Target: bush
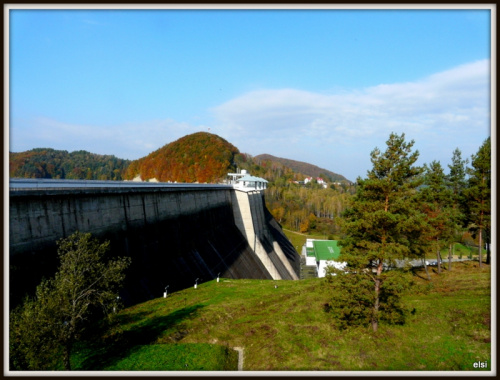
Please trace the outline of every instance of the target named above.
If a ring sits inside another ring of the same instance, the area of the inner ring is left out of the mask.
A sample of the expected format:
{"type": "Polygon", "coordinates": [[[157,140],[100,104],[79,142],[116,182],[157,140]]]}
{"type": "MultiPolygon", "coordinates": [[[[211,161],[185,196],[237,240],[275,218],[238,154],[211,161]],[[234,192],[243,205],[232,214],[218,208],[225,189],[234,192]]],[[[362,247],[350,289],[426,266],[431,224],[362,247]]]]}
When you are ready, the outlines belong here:
{"type": "Polygon", "coordinates": [[[382,282],[379,300],[381,304],[377,313],[374,308],[375,296],[373,279],[376,275],[366,270],[353,273],[348,273],[332,268],[326,274],[326,280],[331,289],[332,295],[330,301],[325,308],[332,316],[335,326],[341,329],[345,329],[351,326],[367,326],[375,319],[388,324],[404,324],[409,311],[401,304],[401,297],[409,288],[412,284],[411,280],[404,273],[395,270],[384,272],[380,277],[382,282]]]}

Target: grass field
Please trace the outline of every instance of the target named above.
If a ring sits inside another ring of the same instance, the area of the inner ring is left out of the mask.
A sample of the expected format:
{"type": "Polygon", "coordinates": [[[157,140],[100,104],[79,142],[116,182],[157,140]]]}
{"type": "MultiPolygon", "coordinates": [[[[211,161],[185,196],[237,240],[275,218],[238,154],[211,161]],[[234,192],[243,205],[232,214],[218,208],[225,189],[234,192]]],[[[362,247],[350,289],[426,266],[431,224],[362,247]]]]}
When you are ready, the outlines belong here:
{"type": "Polygon", "coordinates": [[[335,330],[324,307],[329,298],[329,290],[323,278],[298,281],[242,280],[223,279],[199,284],[197,289],[190,288],[124,310],[117,314],[114,328],[97,343],[81,346],[72,359],[74,368],[82,370],[147,370],[151,371],[196,370],[237,370],[237,353],[232,348],[241,346],[244,350],[244,371],[439,371],[478,371],[473,366],[475,362],[487,362],[487,370],[491,370],[491,334],[490,273],[489,266],[479,269],[476,262],[456,263],[452,272],[445,271],[439,276],[431,269],[432,281],[428,282],[422,272],[415,272],[415,286],[404,302],[415,311],[404,326],[381,326],[376,334],[368,328],[357,328],[344,331],[335,330]]]}

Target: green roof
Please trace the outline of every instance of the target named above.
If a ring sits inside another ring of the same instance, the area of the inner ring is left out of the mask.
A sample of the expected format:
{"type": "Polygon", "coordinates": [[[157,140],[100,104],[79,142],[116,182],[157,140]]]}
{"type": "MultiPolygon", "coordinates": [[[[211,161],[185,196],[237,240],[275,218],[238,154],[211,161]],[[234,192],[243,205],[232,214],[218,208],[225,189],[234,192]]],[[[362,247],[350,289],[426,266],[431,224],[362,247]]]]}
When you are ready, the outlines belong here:
{"type": "Polygon", "coordinates": [[[337,260],[340,256],[340,248],[337,244],[337,240],[314,240],[313,243],[316,258],[318,261],[323,260],[337,260]]]}

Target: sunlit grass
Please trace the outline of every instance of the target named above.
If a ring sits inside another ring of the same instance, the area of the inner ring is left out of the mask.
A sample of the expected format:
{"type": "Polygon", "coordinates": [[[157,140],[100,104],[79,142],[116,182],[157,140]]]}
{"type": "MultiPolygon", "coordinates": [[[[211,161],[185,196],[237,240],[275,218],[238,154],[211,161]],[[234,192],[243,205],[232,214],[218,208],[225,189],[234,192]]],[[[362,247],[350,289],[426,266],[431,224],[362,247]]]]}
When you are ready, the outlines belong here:
{"type": "MultiPolygon", "coordinates": [[[[475,370],[472,363],[479,361],[491,363],[490,266],[479,269],[476,263],[456,263],[451,271],[444,270],[440,276],[431,268],[432,283],[427,282],[424,272],[417,271],[414,277],[416,285],[403,301],[413,312],[404,326],[381,326],[376,334],[369,328],[358,328],[339,331],[333,327],[330,315],[323,310],[329,299],[329,290],[322,278],[297,281],[242,280],[223,279],[200,284],[197,289],[192,288],[169,294],[168,298],[159,298],[124,310],[117,315],[115,328],[104,338],[110,348],[99,357],[109,357],[105,360],[95,357],[92,363],[102,368],[116,370],[140,359],[141,369],[172,370],[167,364],[172,361],[158,359],[159,353],[183,348],[184,344],[199,351],[194,357],[210,357],[203,350],[211,346],[216,356],[235,347],[244,347],[244,371],[360,371],[385,370],[412,371],[475,370]],[[112,349],[114,341],[120,347],[129,347],[117,357],[112,349]]],[[[205,363],[198,366],[207,370],[215,370],[212,364],[205,363]]],[[[222,370],[228,366],[220,362],[217,369],[222,370]]],[[[228,358],[224,363],[235,359],[228,358]]]]}

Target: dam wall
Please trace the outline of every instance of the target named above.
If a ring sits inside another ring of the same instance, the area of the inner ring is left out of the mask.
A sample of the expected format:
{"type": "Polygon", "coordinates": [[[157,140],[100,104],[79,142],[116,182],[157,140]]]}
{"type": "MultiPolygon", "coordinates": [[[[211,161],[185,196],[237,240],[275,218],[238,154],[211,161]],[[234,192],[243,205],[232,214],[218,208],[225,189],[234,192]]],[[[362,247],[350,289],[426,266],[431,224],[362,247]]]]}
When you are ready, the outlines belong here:
{"type": "Polygon", "coordinates": [[[71,188],[20,188],[11,180],[9,216],[9,288],[11,305],[19,302],[26,293],[32,293],[42,278],[53,276],[58,266],[56,241],[77,231],[90,233],[101,240],[111,240],[111,256],[130,256],[132,260],[121,296],[125,304],[129,305],[162,296],[166,286],[173,291],[193,286],[197,278],[199,284],[217,277],[264,279],[298,279],[299,257],[267,210],[262,192],[238,191],[229,186],[213,185],[163,185],[112,187],[116,184],[106,183],[99,187],[89,181],[79,188],[76,180],[71,188]]]}
{"type": "Polygon", "coordinates": [[[232,193],[233,199],[233,203],[237,207],[233,207],[235,223],[239,230],[245,237],[253,251],[254,251],[271,275],[273,279],[298,279],[296,270],[292,265],[293,261],[286,257],[278,241],[274,238],[265,213],[266,208],[263,193],[260,191],[244,191],[236,190],[232,193]]]}

